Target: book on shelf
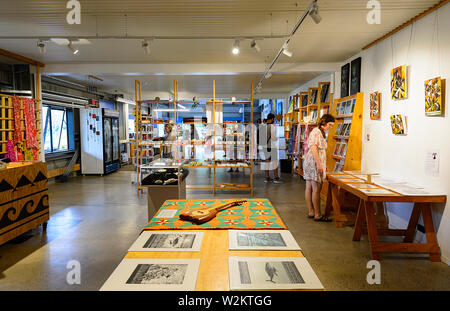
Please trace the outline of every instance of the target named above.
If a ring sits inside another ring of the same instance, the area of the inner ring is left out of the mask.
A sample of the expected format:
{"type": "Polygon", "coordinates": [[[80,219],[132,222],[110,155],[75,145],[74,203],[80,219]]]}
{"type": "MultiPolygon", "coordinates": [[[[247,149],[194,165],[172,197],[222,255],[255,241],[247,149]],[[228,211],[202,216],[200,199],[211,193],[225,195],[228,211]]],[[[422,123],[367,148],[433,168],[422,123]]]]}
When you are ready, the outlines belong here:
{"type": "Polygon", "coordinates": [[[335,115],[339,115],[340,113],[340,109],[341,103],[338,102],[336,105],[335,110],[335,115]]]}
{"type": "Polygon", "coordinates": [[[339,123],[337,126],[335,133],[335,136],[340,136],[340,133],[342,129],[343,123],[339,123]]]}
{"type": "Polygon", "coordinates": [[[333,172],[341,172],[343,168],[343,165],[339,162],[338,161],[335,165],[333,172]]]}
{"type": "Polygon", "coordinates": [[[301,96],[301,107],[306,107],[308,104],[308,95],[306,94],[302,95],[301,96]]]}
{"type": "Polygon", "coordinates": [[[341,143],[337,143],[335,147],[333,155],[338,156],[339,156],[339,151],[342,144],[341,143]]]}
{"type": "Polygon", "coordinates": [[[342,102],[340,106],[340,110],[338,114],[340,115],[344,115],[346,106],[345,102],[342,102]]]}
{"type": "Polygon", "coordinates": [[[346,143],[342,143],[339,151],[339,156],[341,157],[345,157],[346,152],[347,148],[347,144],[346,143]]]}
{"type": "Polygon", "coordinates": [[[317,120],[317,116],[318,118],[317,111],[318,113],[317,109],[315,109],[311,111],[311,122],[316,122],[317,120]]]}
{"type": "Polygon", "coordinates": [[[322,107],[320,111],[320,117],[322,117],[324,115],[329,113],[329,108],[328,106],[326,107],[322,107]]]}
{"type": "Polygon", "coordinates": [[[353,115],[355,107],[356,103],[356,99],[353,99],[352,101],[351,112],[353,115]]]}
{"type": "Polygon", "coordinates": [[[343,135],[343,136],[347,137],[350,136],[351,127],[351,123],[349,123],[343,135]]]}

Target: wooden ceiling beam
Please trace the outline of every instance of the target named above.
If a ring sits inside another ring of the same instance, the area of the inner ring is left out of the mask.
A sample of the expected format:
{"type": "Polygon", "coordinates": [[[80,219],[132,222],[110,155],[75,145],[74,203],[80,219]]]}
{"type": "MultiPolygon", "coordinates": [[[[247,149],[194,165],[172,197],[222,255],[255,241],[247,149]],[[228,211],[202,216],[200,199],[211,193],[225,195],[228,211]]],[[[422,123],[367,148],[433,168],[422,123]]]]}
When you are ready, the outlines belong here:
{"type": "Polygon", "coordinates": [[[45,67],[45,64],[18,54],[5,50],[0,48],[0,55],[2,55],[19,61],[32,65],[39,67],[45,67]]]}
{"type": "Polygon", "coordinates": [[[438,3],[432,7],[422,13],[418,15],[401,25],[382,37],[362,48],[362,50],[366,50],[384,40],[390,37],[396,33],[426,16],[440,8],[450,2],[450,0],[443,0],[438,3]]]}

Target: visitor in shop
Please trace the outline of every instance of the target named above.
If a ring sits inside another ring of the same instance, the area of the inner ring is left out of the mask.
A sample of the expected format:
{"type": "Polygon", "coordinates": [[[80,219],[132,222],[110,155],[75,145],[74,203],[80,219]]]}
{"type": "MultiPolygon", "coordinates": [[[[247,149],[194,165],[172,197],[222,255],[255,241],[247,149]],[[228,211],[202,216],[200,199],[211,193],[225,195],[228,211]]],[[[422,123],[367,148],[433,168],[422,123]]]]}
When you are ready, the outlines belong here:
{"type": "Polygon", "coordinates": [[[326,134],[334,124],[335,118],[329,114],[325,114],[320,119],[318,126],[312,130],[307,141],[308,151],[305,156],[304,165],[304,178],[306,181],[306,185],[305,196],[309,212],[308,213],[308,217],[321,222],[331,222],[327,215],[322,215],[320,208],[320,195],[323,182],[326,177],[326,151],[327,147],[326,134]]]}
{"type": "Polygon", "coordinates": [[[284,182],[279,178],[278,167],[279,162],[278,159],[278,150],[272,147],[276,147],[275,141],[276,139],[274,121],[275,123],[275,115],[271,113],[267,116],[265,124],[261,125],[259,133],[259,142],[262,143],[258,145],[258,149],[260,150],[259,155],[262,162],[261,169],[265,171],[265,178],[264,182],[267,183],[272,182],[276,184],[280,184],[284,182]],[[273,172],[274,179],[272,180],[270,176],[270,171],[274,171],[273,172]]]}
{"type": "Polygon", "coordinates": [[[173,125],[171,124],[165,124],[164,129],[164,136],[162,137],[157,137],[152,140],[157,141],[161,141],[165,144],[164,145],[162,149],[162,153],[161,157],[164,158],[174,158],[174,153],[176,146],[175,147],[176,137],[176,131],[173,130],[173,125]]]}

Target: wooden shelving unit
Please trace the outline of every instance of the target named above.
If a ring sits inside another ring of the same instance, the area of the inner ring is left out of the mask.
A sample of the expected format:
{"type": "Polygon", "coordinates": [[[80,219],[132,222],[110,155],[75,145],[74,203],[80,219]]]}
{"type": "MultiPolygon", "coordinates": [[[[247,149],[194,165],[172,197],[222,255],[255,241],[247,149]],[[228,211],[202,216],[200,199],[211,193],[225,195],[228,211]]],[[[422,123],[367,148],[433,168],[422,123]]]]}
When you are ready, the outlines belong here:
{"type": "MultiPolygon", "coordinates": [[[[327,144],[328,142],[327,157],[327,172],[334,172],[337,164],[341,163],[341,165],[338,171],[361,171],[361,165],[362,131],[363,109],[364,93],[358,93],[358,94],[335,100],[331,110],[332,115],[337,119],[332,129],[330,129],[327,144]],[[336,135],[336,131],[340,126],[340,124],[352,124],[348,135],[336,135]],[[346,144],[346,151],[344,155],[340,156],[335,155],[336,144],[346,144]],[[343,102],[346,107],[348,102],[353,108],[353,113],[346,113],[346,111],[341,109],[343,102]],[[344,113],[339,113],[343,111],[344,113]]],[[[325,182],[322,189],[322,197],[325,198],[328,190],[328,183],[325,182]]]]}
{"type": "Polygon", "coordinates": [[[288,114],[285,115],[285,137],[288,138],[293,135],[294,143],[297,139],[296,135],[300,133],[300,145],[298,154],[291,154],[292,165],[293,169],[293,175],[296,171],[299,176],[303,176],[302,162],[304,157],[303,152],[303,146],[305,139],[304,138],[307,124],[310,132],[316,126],[318,121],[323,114],[328,113],[332,101],[333,95],[330,91],[330,82],[319,82],[317,87],[313,88],[309,88],[307,92],[301,92],[293,96],[294,102],[296,98],[298,102],[298,112],[296,115],[294,109],[292,115],[288,114]],[[291,125],[287,131],[286,120],[292,119],[289,124],[291,125]],[[294,171],[294,164],[297,160],[298,164],[297,169],[298,170],[294,171]],[[292,124],[296,124],[293,133],[291,133],[292,129],[292,124]],[[325,101],[320,100],[324,97],[321,95],[324,95],[325,101]],[[326,96],[322,92],[327,92],[326,96]],[[316,117],[312,118],[313,113],[316,117]],[[297,130],[300,126],[300,132],[297,130]]]}
{"type": "Polygon", "coordinates": [[[135,120],[136,134],[136,152],[137,192],[139,197],[141,191],[145,188],[140,185],[140,168],[142,164],[142,146],[158,145],[165,146],[163,142],[143,142],[144,133],[142,131],[143,126],[151,126],[159,124],[171,124],[177,132],[175,145],[176,149],[174,161],[184,160],[184,157],[178,157],[178,148],[182,148],[188,146],[208,146],[212,147],[212,159],[208,164],[196,165],[185,164],[184,167],[193,168],[207,168],[212,169],[213,175],[213,185],[188,185],[186,189],[199,190],[212,190],[214,195],[217,190],[249,190],[253,197],[253,146],[256,140],[253,134],[249,134],[248,139],[243,135],[232,135],[229,137],[240,137],[244,138],[244,143],[238,144],[232,146],[224,143],[216,143],[216,138],[230,135],[216,133],[217,126],[223,126],[226,131],[226,126],[235,126],[242,127],[245,131],[245,126],[249,124],[253,124],[253,82],[251,83],[250,96],[250,100],[246,101],[231,101],[216,99],[216,92],[215,81],[213,81],[213,90],[212,99],[200,101],[196,99],[195,103],[199,103],[212,104],[212,122],[207,123],[203,122],[196,122],[178,123],[179,115],[178,104],[194,103],[194,101],[183,100],[179,100],[178,95],[178,82],[174,80],[174,99],[169,101],[155,100],[142,100],[142,93],[141,82],[136,80],[135,86],[136,98],[136,116],[135,120]],[[216,122],[216,104],[223,104],[225,103],[234,103],[249,104],[251,107],[250,122],[242,122],[238,123],[226,122],[220,123],[216,122]],[[176,122],[166,123],[162,120],[155,119],[151,122],[145,121],[142,114],[142,103],[169,103],[174,105],[174,118],[176,122]],[[206,141],[191,141],[189,144],[184,141],[179,141],[178,132],[180,127],[184,125],[196,125],[196,124],[212,126],[212,130],[209,136],[212,137],[212,142],[207,144],[206,141]],[[216,183],[216,168],[241,168],[250,170],[250,180],[248,184],[232,184],[216,183]],[[216,151],[231,150],[229,149],[237,150],[241,149],[247,155],[244,160],[222,160],[216,159],[216,151]],[[233,162],[242,162],[247,165],[232,165],[233,162]],[[229,165],[221,164],[228,161],[229,165]]]}

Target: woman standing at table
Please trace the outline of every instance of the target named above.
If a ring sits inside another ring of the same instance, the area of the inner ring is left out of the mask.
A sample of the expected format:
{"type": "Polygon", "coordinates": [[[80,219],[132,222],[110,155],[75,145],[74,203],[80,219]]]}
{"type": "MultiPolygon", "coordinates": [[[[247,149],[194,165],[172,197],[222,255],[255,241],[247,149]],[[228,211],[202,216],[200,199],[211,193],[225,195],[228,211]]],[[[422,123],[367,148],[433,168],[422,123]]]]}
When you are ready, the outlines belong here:
{"type": "Polygon", "coordinates": [[[305,196],[309,212],[307,217],[312,218],[316,221],[327,222],[332,221],[326,216],[322,216],[320,208],[320,195],[323,182],[326,177],[326,154],[327,144],[326,137],[328,130],[334,126],[335,118],[329,114],[325,114],[320,118],[318,126],[311,131],[308,140],[308,151],[305,157],[303,166],[304,176],[303,176],[306,181],[306,185],[305,196]]]}

